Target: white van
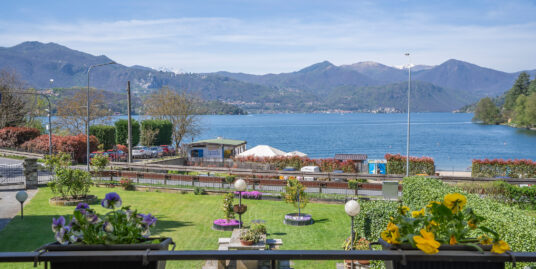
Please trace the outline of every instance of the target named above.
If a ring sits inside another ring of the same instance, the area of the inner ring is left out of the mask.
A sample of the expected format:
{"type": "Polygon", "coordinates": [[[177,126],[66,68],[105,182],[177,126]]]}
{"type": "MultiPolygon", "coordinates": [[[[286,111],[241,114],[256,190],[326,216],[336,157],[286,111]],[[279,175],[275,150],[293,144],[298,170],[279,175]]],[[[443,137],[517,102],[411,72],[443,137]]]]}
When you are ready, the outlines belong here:
{"type": "MultiPolygon", "coordinates": [[[[320,170],[318,166],[305,166],[300,169],[301,172],[311,172],[315,173],[320,172],[320,170]]],[[[313,177],[307,177],[307,176],[303,178],[305,179],[303,180],[308,181],[313,181],[316,179],[313,177]]]]}

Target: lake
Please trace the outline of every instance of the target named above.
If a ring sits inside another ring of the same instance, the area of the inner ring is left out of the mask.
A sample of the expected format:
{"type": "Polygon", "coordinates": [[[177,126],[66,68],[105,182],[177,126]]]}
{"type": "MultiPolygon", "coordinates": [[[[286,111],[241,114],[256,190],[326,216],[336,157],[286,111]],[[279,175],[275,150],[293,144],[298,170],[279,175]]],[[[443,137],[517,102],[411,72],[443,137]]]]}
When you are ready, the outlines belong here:
{"type": "MultiPolygon", "coordinates": [[[[386,153],[400,153],[405,155],[406,150],[407,114],[379,114],[355,113],[353,114],[273,114],[200,116],[204,131],[195,140],[223,137],[231,139],[247,140],[248,149],[260,144],[270,145],[287,152],[296,150],[306,153],[312,158],[332,157],[337,153],[363,153],[368,155],[369,159],[382,159],[386,153]]],[[[536,132],[503,126],[494,126],[471,123],[473,115],[464,113],[412,113],[410,156],[429,156],[434,158],[438,170],[465,170],[471,166],[471,160],[484,158],[523,159],[536,160],[536,132]]]]}

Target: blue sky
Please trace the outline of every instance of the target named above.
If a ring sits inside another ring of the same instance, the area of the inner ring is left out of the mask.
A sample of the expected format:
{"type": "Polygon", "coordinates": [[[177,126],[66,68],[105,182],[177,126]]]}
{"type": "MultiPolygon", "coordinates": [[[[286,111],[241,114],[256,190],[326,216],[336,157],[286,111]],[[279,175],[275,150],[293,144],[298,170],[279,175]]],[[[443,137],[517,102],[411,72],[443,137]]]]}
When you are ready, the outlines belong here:
{"type": "Polygon", "coordinates": [[[161,67],[184,72],[211,72],[221,70],[261,74],[295,71],[311,64],[326,60],[338,65],[366,61],[374,61],[395,66],[406,64],[404,52],[411,51],[413,63],[435,65],[452,58],[463,60],[487,67],[510,72],[536,68],[536,1],[319,1],[239,0],[217,1],[49,1],[3,1],[0,5],[0,46],[7,47],[26,41],[53,42],[96,55],[106,55],[124,65],[138,64],[155,68],[161,67]]]}

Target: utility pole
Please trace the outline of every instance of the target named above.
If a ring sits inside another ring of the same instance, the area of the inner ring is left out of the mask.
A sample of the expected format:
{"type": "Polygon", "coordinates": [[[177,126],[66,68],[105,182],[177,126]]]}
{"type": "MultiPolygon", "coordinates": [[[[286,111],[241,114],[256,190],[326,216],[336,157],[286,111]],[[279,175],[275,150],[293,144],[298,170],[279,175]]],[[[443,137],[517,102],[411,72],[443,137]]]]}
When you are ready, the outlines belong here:
{"type": "Polygon", "coordinates": [[[410,103],[411,83],[411,60],[410,53],[405,53],[406,57],[407,55],[409,59],[408,70],[408,94],[407,123],[407,151],[406,158],[407,156],[406,163],[406,177],[410,176],[409,175],[410,169],[410,103]]]}
{"type": "Polygon", "coordinates": [[[128,81],[127,84],[127,103],[128,109],[127,107],[128,115],[128,142],[127,140],[128,148],[128,163],[130,164],[132,161],[132,140],[131,113],[131,98],[130,81],[128,81]]]}

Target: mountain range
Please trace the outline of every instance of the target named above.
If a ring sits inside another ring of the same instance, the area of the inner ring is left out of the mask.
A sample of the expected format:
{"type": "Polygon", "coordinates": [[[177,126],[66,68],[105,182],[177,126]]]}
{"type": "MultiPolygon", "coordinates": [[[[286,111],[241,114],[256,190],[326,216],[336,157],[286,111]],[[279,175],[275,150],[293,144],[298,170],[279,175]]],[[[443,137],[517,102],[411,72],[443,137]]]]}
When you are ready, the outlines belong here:
{"type": "MultiPolygon", "coordinates": [[[[133,92],[140,97],[164,86],[189,93],[208,101],[220,101],[239,106],[251,112],[308,112],[338,110],[351,111],[380,111],[403,112],[406,108],[408,69],[387,66],[376,62],[359,62],[354,64],[337,66],[325,60],[291,73],[256,75],[241,73],[222,72],[208,73],[185,73],[179,74],[157,70],[139,65],[129,67],[119,64],[96,68],[91,71],[91,87],[114,92],[124,92],[127,81],[131,81],[133,92]]],[[[499,96],[510,88],[520,72],[508,73],[478,66],[467,62],[452,59],[436,66],[417,65],[412,67],[412,110],[426,112],[452,111],[486,96],[499,96]]],[[[0,69],[14,70],[29,86],[37,88],[50,88],[50,78],[54,79],[53,87],[67,88],[87,85],[87,71],[90,65],[106,63],[113,61],[105,55],[96,56],[71,49],[55,43],[25,42],[12,47],[0,47],[0,69]]],[[[536,70],[529,70],[530,75],[536,74],[536,70]]]]}

